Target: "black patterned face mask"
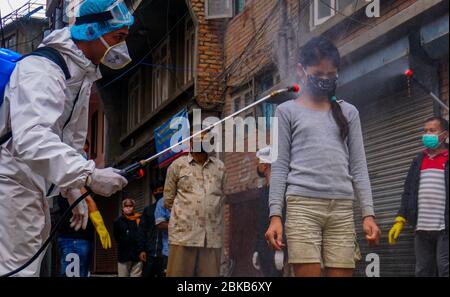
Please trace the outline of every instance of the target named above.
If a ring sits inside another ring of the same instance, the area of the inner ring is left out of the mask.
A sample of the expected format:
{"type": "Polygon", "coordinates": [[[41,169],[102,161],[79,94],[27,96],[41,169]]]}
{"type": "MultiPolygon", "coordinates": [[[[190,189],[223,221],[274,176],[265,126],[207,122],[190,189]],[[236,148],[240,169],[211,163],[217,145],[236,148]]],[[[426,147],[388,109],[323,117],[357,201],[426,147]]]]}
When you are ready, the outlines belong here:
{"type": "Polygon", "coordinates": [[[303,69],[304,73],[307,78],[306,87],[308,91],[309,91],[311,95],[323,97],[324,96],[333,96],[335,92],[337,85],[338,76],[328,79],[321,78],[316,76],[307,74],[305,70],[303,69]]]}

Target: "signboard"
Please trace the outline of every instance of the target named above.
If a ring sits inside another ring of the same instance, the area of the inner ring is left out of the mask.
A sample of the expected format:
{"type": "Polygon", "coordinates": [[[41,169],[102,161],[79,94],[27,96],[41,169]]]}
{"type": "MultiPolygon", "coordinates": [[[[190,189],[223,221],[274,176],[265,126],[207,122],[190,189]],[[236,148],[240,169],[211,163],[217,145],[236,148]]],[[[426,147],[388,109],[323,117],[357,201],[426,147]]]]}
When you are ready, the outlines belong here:
{"type": "MultiPolygon", "coordinates": [[[[155,136],[155,140],[157,154],[172,146],[180,141],[189,137],[190,133],[188,114],[187,110],[183,109],[172,117],[162,125],[154,130],[155,136]]],[[[159,167],[161,168],[167,166],[174,160],[180,156],[187,153],[189,150],[189,141],[187,141],[182,144],[166,152],[160,156],[158,158],[159,167]]]]}

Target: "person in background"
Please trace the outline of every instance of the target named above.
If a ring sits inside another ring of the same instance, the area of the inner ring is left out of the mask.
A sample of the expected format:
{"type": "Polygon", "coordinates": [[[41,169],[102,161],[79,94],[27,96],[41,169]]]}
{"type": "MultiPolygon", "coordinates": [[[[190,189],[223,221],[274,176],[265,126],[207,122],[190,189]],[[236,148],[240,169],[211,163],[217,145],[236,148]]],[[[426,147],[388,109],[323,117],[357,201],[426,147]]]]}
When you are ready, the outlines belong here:
{"type": "Polygon", "coordinates": [[[163,196],[163,191],[164,181],[161,179],[157,179],[151,186],[152,194],[155,199],[154,203],[145,208],[141,218],[140,227],[142,231],[142,238],[140,242],[140,259],[143,263],[143,277],[165,277],[165,266],[163,254],[163,234],[157,227],[155,223],[155,211],[163,196]]]}
{"type": "Polygon", "coordinates": [[[444,142],[448,137],[448,121],[440,117],[431,117],[425,121],[424,130],[422,140],[425,150],[419,153],[412,162],[404,184],[404,190],[401,201],[401,205],[394,224],[389,233],[389,244],[395,245],[398,237],[407,221],[415,230],[415,247],[416,263],[415,274],[419,277],[449,277],[449,239],[448,235],[449,225],[448,158],[448,145],[444,142]]]}
{"type": "MultiPolygon", "coordinates": [[[[162,256],[159,263],[159,271],[161,271],[164,276],[166,275],[167,267],[169,252],[168,226],[170,219],[171,211],[164,207],[164,197],[158,200],[155,211],[155,224],[157,228],[162,234],[162,256]]],[[[163,190],[163,188],[160,189],[163,190]]]]}
{"type": "Polygon", "coordinates": [[[122,215],[115,220],[113,230],[114,238],[118,245],[118,277],[140,277],[142,274],[142,268],[143,264],[139,258],[140,251],[139,248],[142,235],[139,226],[141,219],[141,215],[135,212],[134,208],[135,206],[135,200],[127,198],[122,201],[122,215]]]}
{"type": "MultiPolygon", "coordinates": [[[[106,249],[111,248],[111,241],[110,236],[95,202],[91,196],[87,196],[85,200],[87,204],[90,220],[87,224],[87,229],[82,229],[76,225],[71,218],[67,218],[59,230],[57,242],[60,256],[60,276],[81,277],[87,277],[89,274],[89,269],[92,258],[93,243],[95,234],[94,229],[97,231],[103,248],[106,249]],[[75,254],[79,257],[79,261],[75,262],[67,255],[75,254]],[[72,263],[79,263],[78,267],[67,267],[72,263]]],[[[59,208],[58,212],[61,217],[69,207],[69,203],[64,197],[58,196],[57,203],[59,208]]],[[[83,156],[88,160],[89,142],[86,140],[84,147],[84,152],[83,156]]]]}
{"type": "Polygon", "coordinates": [[[167,272],[167,277],[216,277],[220,276],[221,255],[223,243],[223,216],[225,173],[226,169],[222,161],[209,155],[202,142],[206,134],[202,132],[201,136],[191,138],[191,149],[189,154],[178,158],[168,168],[164,189],[164,207],[171,210],[171,216],[168,227],[169,237],[169,254],[167,272]]]}
{"type": "MultiPolygon", "coordinates": [[[[87,229],[74,229],[70,217],[65,221],[60,228],[57,241],[60,257],[60,276],[64,277],[68,276],[75,277],[89,277],[89,270],[92,259],[93,243],[96,230],[103,248],[107,249],[111,248],[111,241],[110,236],[95,202],[91,196],[87,196],[85,199],[88,207],[90,222],[87,223],[87,229]],[[79,267],[75,268],[72,266],[67,269],[69,264],[74,263],[72,258],[68,257],[69,254],[76,254],[79,258],[79,267]]],[[[62,197],[57,197],[57,199],[59,210],[59,214],[62,215],[69,207],[68,200],[62,197]]]]}
{"type": "Polygon", "coordinates": [[[358,110],[352,104],[337,99],[335,95],[341,58],[338,50],[334,44],[325,38],[319,36],[311,39],[300,50],[296,67],[297,77],[302,86],[302,91],[297,99],[284,102],[278,106],[275,114],[278,119],[278,153],[276,161],[272,164],[269,200],[270,214],[270,225],[265,235],[269,245],[279,251],[285,246],[283,240],[282,210],[286,204],[286,236],[288,245],[289,261],[292,265],[296,276],[317,277],[324,275],[330,277],[351,277],[360,253],[356,237],[353,204],[354,200],[358,199],[362,214],[361,224],[365,233],[368,244],[372,246],[378,245],[381,233],[376,223],[371,189],[358,110]]]}
{"type": "Polygon", "coordinates": [[[266,231],[269,226],[269,220],[267,219],[269,215],[269,195],[270,177],[271,163],[274,161],[272,157],[271,147],[266,147],[259,150],[256,155],[259,160],[259,164],[257,166],[257,175],[265,179],[265,185],[261,190],[261,194],[258,200],[258,207],[257,238],[255,250],[253,254],[252,261],[254,268],[262,273],[264,277],[281,277],[284,264],[284,251],[275,251],[268,246],[264,236],[266,231]]]}

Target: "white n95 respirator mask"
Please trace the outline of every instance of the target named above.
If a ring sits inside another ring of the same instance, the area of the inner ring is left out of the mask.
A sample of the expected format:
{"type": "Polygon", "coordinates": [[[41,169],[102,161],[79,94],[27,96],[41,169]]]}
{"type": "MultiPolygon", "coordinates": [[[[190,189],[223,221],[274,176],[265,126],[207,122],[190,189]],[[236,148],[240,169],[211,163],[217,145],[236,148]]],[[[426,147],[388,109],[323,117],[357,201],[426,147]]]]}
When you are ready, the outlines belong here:
{"type": "Polygon", "coordinates": [[[110,68],[115,70],[120,69],[124,67],[129,64],[132,60],[129,54],[127,45],[125,41],[119,43],[111,47],[101,36],[100,39],[107,49],[104,55],[100,61],[101,63],[110,68]]]}

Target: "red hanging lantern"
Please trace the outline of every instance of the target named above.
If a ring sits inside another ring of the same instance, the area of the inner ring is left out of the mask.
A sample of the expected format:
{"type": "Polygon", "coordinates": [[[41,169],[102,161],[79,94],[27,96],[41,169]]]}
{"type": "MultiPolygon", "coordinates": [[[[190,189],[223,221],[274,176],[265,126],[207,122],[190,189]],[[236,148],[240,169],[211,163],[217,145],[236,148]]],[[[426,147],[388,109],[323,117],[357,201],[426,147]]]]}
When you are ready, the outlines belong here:
{"type": "Polygon", "coordinates": [[[411,77],[415,74],[414,73],[412,69],[408,69],[404,72],[405,76],[409,77],[411,77]]]}

